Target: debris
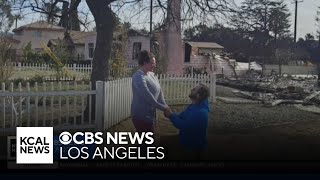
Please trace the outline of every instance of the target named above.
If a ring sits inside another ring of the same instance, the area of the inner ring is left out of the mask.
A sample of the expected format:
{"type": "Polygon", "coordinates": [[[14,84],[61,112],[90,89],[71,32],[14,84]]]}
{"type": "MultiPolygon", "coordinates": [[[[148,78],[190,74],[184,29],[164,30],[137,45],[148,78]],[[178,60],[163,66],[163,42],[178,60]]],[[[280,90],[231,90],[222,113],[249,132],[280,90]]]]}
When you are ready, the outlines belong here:
{"type": "Polygon", "coordinates": [[[271,105],[272,107],[280,104],[301,104],[305,101],[301,100],[288,100],[278,99],[280,100],[276,100],[271,103],[271,105]]]}
{"type": "Polygon", "coordinates": [[[233,92],[236,96],[248,99],[261,101],[263,102],[272,100],[274,98],[273,94],[269,93],[263,93],[251,92],[237,91],[233,91],[233,92]]]}
{"type": "Polygon", "coordinates": [[[308,101],[314,98],[319,95],[320,95],[320,91],[318,91],[314,93],[304,99],[306,101],[308,101]]]}
{"type": "Polygon", "coordinates": [[[275,74],[268,76],[263,77],[261,74],[254,72],[249,72],[244,75],[239,77],[237,80],[229,78],[221,79],[217,79],[217,85],[221,85],[231,87],[239,90],[233,92],[237,97],[244,98],[250,100],[259,101],[266,104],[266,106],[271,107],[281,104],[292,104],[315,105],[320,105],[320,90],[317,85],[317,81],[316,76],[312,76],[296,75],[295,76],[285,75],[280,76],[275,74]]]}
{"type": "Polygon", "coordinates": [[[225,103],[230,104],[257,104],[261,103],[261,101],[251,100],[246,99],[242,98],[238,98],[224,97],[217,97],[217,100],[219,100],[225,103]]]}

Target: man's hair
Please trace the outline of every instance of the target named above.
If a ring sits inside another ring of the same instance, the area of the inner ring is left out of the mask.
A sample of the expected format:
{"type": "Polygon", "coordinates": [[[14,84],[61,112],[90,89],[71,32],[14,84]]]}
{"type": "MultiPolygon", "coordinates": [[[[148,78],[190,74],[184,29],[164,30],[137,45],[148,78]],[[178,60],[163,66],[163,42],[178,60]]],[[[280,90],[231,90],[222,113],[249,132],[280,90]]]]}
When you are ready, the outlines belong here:
{"type": "Polygon", "coordinates": [[[201,84],[200,83],[199,88],[197,93],[199,94],[199,100],[202,101],[206,99],[210,96],[210,92],[208,87],[203,84],[201,84]]]}
{"type": "Polygon", "coordinates": [[[146,50],[142,50],[139,54],[138,59],[138,63],[141,67],[142,66],[147,63],[151,63],[150,62],[154,56],[152,53],[146,50]]]}

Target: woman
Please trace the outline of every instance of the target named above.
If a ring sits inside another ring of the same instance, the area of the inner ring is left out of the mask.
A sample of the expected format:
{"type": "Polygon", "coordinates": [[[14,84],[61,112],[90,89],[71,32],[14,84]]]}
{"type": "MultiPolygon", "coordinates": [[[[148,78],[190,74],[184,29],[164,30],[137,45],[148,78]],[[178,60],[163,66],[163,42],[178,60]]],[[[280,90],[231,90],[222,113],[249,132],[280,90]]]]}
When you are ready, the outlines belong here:
{"type": "Polygon", "coordinates": [[[154,132],[154,128],[156,117],[156,109],[168,112],[169,108],[164,99],[163,94],[161,90],[160,84],[153,72],[156,66],[156,61],[152,53],[144,50],[140,52],[138,62],[140,69],[135,72],[132,77],[132,85],[133,97],[131,107],[132,120],[137,132],[141,133],[142,132],[154,132]]]}

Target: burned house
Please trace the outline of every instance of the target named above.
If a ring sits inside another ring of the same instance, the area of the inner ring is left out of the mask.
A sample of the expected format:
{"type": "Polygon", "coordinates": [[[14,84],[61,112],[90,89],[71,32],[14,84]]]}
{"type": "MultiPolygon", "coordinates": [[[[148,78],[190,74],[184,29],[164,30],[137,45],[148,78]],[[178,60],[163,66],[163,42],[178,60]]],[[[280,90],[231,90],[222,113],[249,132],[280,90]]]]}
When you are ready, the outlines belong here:
{"type": "Polygon", "coordinates": [[[209,73],[217,71],[217,70],[222,68],[225,66],[229,66],[228,63],[222,61],[218,63],[213,62],[221,59],[215,59],[219,56],[223,54],[224,47],[216,43],[212,42],[185,42],[184,47],[184,68],[188,74],[191,68],[194,74],[195,73],[209,73]]]}

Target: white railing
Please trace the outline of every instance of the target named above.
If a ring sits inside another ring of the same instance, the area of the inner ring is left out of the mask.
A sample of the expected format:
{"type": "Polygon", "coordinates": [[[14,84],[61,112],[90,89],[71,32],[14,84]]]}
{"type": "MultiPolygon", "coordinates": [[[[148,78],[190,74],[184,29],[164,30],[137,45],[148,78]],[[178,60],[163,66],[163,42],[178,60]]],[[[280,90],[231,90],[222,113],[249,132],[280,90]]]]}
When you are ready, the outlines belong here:
{"type": "MultiPolygon", "coordinates": [[[[52,68],[51,64],[47,64],[31,63],[26,63],[14,62],[9,65],[15,68],[15,70],[22,71],[34,70],[45,71],[56,71],[52,68]]],[[[90,64],[66,64],[65,66],[69,71],[73,71],[85,73],[91,74],[92,70],[92,65],[90,64]]],[[[137,67],[139,65],[129,65],[125,68],[129,69],[133,69],[137,67]]]]}
{"type": "Polygon", "coordinates": [[[75,81],[71,86],[69,82],[63,83],[60,82],[56,83],[47,83],[45,82],[41,84],[36,83],[32,86],[28,82],[23,88],[20,82],[16,88],[11,82],[8,88],[6,84],[2,83],[2,87],[0,93],[0,115],[1,113],[0,122],[0,132],[15,131],[14,127],[21,126],[50,126],[55,127],[56,130],[63,129],[94,128],[97,123],[91,117],[85,118],[84,113],[87,103],[87,96],[89,99],[89,115],[92,111],[92,95],[97,94],[97,91],[102,89],[95,90],[91,90],[91,85],[85,85],[84,83],[78,84],[75,81]]]}
{"type": "MultiPolygon", "coordinates": [[[[13,67],[14,71],[14,76],[10,79],[14,79],[21,78],[27,80],[31,79],[32,78],[36,75],[42,74],[41,75],[45,81],[56,80],[57,80],[56,75],[56,70],[49,64],[26,63],[14,62],[9,64],[9,66],[13,67]]],[[[78,64],[66,64],[65,66],[66,70],[70,72],[72,77],[60,77],[59,80],[78,80],[89,79],[92,71],[92,65],[78,64]]],[[[133,69],[137,67],[137,65],[128,65],[121,73],[117,72],[114,70],[110,69],[110,73],[108,73],[112,76],[115,75],[119,77],[128,77],[133,69]]]]}
{"type": "MultiPolygon", "coordinates": [[[[12,82],[8,87],[3,82],[0,94],[0,132],[14,131],[16,126],[52,126],[56,129],[78,129],[93,128],[96,130],[106,130],[113,126],[130,117],[131,113],[132,90],[131,88],[132,78],[125,78],[116,80],[104,82],[100,81],[96,82],[96,90],[91,89],[91,84],[86,84],[82,83],[78,84],[75,82],[71,84],[69,82],[63,83],[60,82],[56,83],[53,82],[40,84],[36,83],[31,86],[29,82],[23,87],[21,83],[15,88],[12,82]],[[85,112],[86,106],[88,109],[88,117],[85,117],[85,112]],[[93,120],[91,115],[94,110],[95,115],[93,120]]],[[[210,75],[168,75],[162,74],[158,76],[165,99],[168,105],[187,104],[191,103],[188,96],[192,88],[201,83],[207,85],[210,89],[210,102],[215,102],[216,98],[216,87],[215,83],[216,79],[214,74],[210,75]]]]}
{"type": "MultiPolygon", "coordinates": [[[[39,71],[55,71],[54,68],[52,68],[51,64],[46,64],[28,63],[11,63],[10,65],[14,67],[16,69],[14,70],[21,71],[38,70],[39,71]]],[[[66,64],[65,66],[67,70],[72,71],[80,72],[82,73],[86,73],[90,74],[92,70],[92,65],[78,64],[66,64]]]]}

